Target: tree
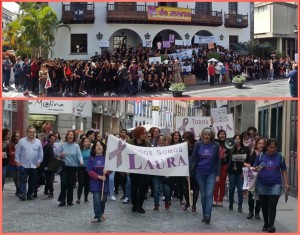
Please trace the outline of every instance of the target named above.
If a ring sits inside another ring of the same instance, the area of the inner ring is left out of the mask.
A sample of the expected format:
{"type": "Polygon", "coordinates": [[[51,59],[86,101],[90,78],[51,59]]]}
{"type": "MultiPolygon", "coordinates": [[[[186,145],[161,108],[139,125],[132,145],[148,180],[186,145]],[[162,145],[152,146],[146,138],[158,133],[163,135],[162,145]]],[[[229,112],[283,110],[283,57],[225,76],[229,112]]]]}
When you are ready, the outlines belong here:
{"type": "Polygon", "coordinates": [[[17,19],[9,24],[8,29],[5,33],[5,37],[11,44],[11,45],[16,47],[19,53],[25,49],[30,51],[31,57],[41,57],[44,52],[48,56],[51,49],[55,44],[55,35],[57,30],[62,27],[67,27],[70,31],[70,27],[58,20],[57,16],[53,9],[47,5],[39,4],[32,2],[28,2],[24,3],[20,3],[20,11],[17,19]]]}

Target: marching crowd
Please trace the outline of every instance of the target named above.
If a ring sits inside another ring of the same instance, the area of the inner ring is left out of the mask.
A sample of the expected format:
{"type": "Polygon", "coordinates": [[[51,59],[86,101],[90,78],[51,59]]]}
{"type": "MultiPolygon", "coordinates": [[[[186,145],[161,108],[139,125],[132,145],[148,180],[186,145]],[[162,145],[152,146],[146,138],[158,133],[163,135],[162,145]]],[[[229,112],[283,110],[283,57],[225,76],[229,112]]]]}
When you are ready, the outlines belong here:
{"type": "Polygon", "coordinates": [[[283,189],[288,190],[288,184],[287,169],[284,158],[277,150],[277,140],[261,138],[255,127],[249,127],[247,131],[235,135],[229,142],[225,130],[221,130],[216,134],[213,128],[213,119],[211,119],[211,126],[204,128],[199,135],[199,142],[193,132],[186,131],[182,136],[177,130],[169,135],[161,134],[159,128],[153,127],[147,132],[144,127],[136,127],[131,134],[126,129],[122,129],[119,134],[114,134],[121,140],[133,145],[147,147],[157,146],[159,147],[175,145],[186,141],[188,147],[188,152],[190,173],[190,177],[175,177],[153,176],[142,174],[107,171],[104,167],[108,132],[104,137],[99,133],[89,130],[85,134],[77,135],[73,130],[69,130],[63,139],[58,132],[43,133],[37,134],[35,127],[29,126],[24,138],[18,130],[12,133],[7,129],[2,129],[2,191],[5,186],[5,178],[8,171],[12,174],[16,190],[16,195],[21,201],[32,200],[38,197],[38,190],[41,184],[45,184],[43,193],[50,198],[54,197],[53,183],[55,174],[59,174],[61,185],[58,201],[58,207],[73,206],[75,196],[75,203],[80,204],[83,195],[83,202],[88,204],[90,192],[92,196],[94,215],[93,223],[100,222],[106,219],[105,208],[107,199],[115,200],[121,185],[123,192],[122,200],[124,204],[132,203],[132,212],[144,213],[143,204],[148,195],[150,188],[154,203],[154,210],[159,211],[162,199],[166,210],[170,209],[173,197],[178,197],[183,210],[190,208],[195,212],[199,193],[202,207],[202,222],[210,224],[213,207],[223,207],[223,202],[226,189],[226,182],[229,181],[229,210],[234,210],[234,195],[236,188],[238,194],[237,211],[242,213],[244,193],[248,193],[248,207],[249,213],[246,219],[259,218],[261,209],[264,223],[262,231],[272,233],[276,231],[274,224],[277,204],[283,189]],[[243,166],[259,173],[253,190],[243,191],[243,166]],[[73,193],[77,181],[78,182],[77,193],[73,197],[73,193]],[[245,158],[236,158],[242,154],[245,158]],[[190,199],[190,190],[194,191],[190,199]]]}
{"type": "MultiPolygon", "coordinates": [[[[283,78],[293,69],[297,70],[297,64],[291,61],[289,57],[279,59],[274,51],[267,59],[258,58],[252,55],[244,56],[237,55],[233,50],[227,50],[219,46],[215,49],[208,49],[204,47],[192,47],[188,50],[192,50],[191,57],[176,58],[170,54],[184,52],[187,49],[180,49],[173,47],[161,50],[156,50],[149,48],[135,48],[131,47],[122,49],[118,48],[113,52],[107,50],[103,52],[101,56],[97,53],[92,57],[90,61],[76,60],[69,61],[59,58],[50,59],[34,58],[30,60],[27,58],[16,57],[16,61],[11,61],[9,55],[4,55],[3,62],[3,90],[8,91],[11,72],[13,68],[15,88],[27,95],[29,91],[35,92],[42,96],[59,93],[65,96],[131,96],[143,92],[155,92],[168,90],[172,83],[183,82],[187,75],[191,73],[194,74],[197,80],[206,80],[210,77],[209,81],[211,86],[216,83],[226,83],[231,82],[234,76],[239,75],[245,76],[247,80],[260,79],[258,80],[267,79],[283,78]],[[209,53],[216,53],[220,58],[214,62],[209,62],[209,53]],[[160,57],[163,62],[149,63],[150,57],[160,57]],[[190,67],[190,70],[186,71],[186,66],[190,67]]],[[[298,79],[289,83],[296,84],[298,79]]]]}

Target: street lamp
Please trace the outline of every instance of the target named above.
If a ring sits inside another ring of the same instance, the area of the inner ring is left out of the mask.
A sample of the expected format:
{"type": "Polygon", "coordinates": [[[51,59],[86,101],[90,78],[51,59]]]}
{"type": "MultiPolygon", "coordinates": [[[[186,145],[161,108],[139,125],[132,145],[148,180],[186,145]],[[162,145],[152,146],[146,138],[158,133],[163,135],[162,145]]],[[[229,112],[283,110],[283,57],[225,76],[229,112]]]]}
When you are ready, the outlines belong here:
{"type": "Polygon", "coordinates": [[[224,37],[221,33],[221,35],[219,37],[222,42],[224,38],[224,37]]]}
{"type": "Polygon", "coordinates": [[[185,35],[185,39],[188,40],[190,36],[187,32],[185,35]]]}
{"type": "Polygon", "coordinates": [[[99,31],[96,36],[97,39],[100,40],[103,38],[103,33],[102,35],[99,31]]]}
{"type": "Polygon", "coordinates": [[[145,39],[148,40],[150,39],[151,35],[148,33],[144,35],[145,39]]]}

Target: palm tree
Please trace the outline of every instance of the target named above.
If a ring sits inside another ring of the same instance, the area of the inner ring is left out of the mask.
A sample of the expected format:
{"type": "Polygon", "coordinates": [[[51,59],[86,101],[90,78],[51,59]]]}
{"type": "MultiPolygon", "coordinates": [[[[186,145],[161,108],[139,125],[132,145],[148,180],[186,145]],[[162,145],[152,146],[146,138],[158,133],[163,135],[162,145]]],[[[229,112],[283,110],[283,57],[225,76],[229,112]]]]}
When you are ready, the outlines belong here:
{"type": "Polygon", "coordinates": [[[31,57],[39,57],[43,54],[49,55],[49,52],[52,52],[51,48],[55,45],[55,35],[57,30],[62,27],[66,27],[70,30],[69,26],[59,21],[56,14],[52,8],[46,5],[37,4],[33,2],[27,2],[25,3],[20,3],[20,9],[19,14],[17,20],[12,22],[8,27],[8,29],[5,33],[6,38],[10,41],[12,45],[16,45],[18,50],[22,51],[25,48],[30,48],[31,57]]]}

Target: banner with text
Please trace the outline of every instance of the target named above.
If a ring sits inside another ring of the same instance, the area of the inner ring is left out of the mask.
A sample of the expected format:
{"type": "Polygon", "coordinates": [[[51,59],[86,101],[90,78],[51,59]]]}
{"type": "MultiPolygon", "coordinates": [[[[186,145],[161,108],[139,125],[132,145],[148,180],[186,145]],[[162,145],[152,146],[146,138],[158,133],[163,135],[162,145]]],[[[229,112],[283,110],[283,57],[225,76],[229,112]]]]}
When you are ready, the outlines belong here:
{"type": "Polygon", "coordinates": [[[113,171],[153,175],[166,176],[189,176],[188,150],[186,143],[163,147],[142,147],[129,144],[119,139],[112,135],[109,135],[108,138],[106,154],[105,169],[113,171]]]}
{"type": "Polygon", "coordinates": [[[161,57],[149,57],[149,64],[151,65],[153,62],[155,64],[157,62],[161,63],[161,57]]]}
{"type": "MultiPolygon", "coordinates": [[[[210,117],[183,117],[177,116],[176,119],[176,131],[178,131],[182,134],[187,131],[193,132],[197,137],[205,127],[209,127],[211,123],[210,121],[210,117]]],[[[234,130],[233,115],[231,114],[227,114],[227,119],[224,120],[220,122],[216,119],[213,125],[213,127],[216,134],[219,130],[225,130],[227,134],[227,138],[232,138],[235,134],[234,130]]]]}
{"type": "Polygon", "coordinates": [[[170,21],[191,22],[191,18],[192,12],[191,14],[191,9],[183,8],[168,7],[162,6],[148,6],[148,13],[147,11],[148,16],[148,20],[152,20],[157,21],[157,20],[162,21],[170,21]]]}

